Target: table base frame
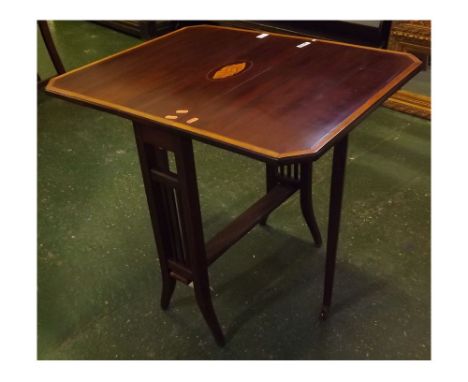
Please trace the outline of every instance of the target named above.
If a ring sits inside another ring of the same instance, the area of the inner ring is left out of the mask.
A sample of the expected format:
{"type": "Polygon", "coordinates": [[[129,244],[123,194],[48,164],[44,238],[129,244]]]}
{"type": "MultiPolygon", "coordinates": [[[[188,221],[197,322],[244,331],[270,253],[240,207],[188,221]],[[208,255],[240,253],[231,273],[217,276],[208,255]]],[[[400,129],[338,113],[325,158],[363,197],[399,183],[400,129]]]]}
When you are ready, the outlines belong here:
{"type": "MultiPolygon", "coordinates": [[[[223,346],[225,339],[213,306],[209,284],[208,267],[228,249],[248,232],[257,224],[266,224],[269,214],[296,192],[300,191],[301,210],[316,245],[321,247],[322,239],[314,214],[312,200],[312,162],[308,160],[284,164],[266,163],[266,194],[205,244],[204,239],[193,151],[191,138],[154,124],[145,124],[134,122],[134,130],[153,230],[157,246],[162,279],[161,308],[167,310],[177,281],[187,284],[193,284],[197,304],[218,345],[223,346]],[[173,153],[175,160],[175,172],[170,167],[167,153],[173,153]]],[[[334,153],[328,231],[324,297],[321,318],[327,318],[331,300],[338,237],[347,143],[346,137],[335,145],[334,153]]]]}

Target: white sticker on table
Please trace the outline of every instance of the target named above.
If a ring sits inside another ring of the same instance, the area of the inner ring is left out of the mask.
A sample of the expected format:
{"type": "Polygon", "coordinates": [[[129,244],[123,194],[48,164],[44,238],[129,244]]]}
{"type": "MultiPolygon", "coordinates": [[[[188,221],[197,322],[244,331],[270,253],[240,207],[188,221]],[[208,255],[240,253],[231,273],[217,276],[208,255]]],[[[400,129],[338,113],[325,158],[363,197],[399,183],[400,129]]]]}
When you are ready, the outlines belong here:
{"type": "Polygon", "coordinates": [[[296,46],[298,48],[302,48],[312,43],[310,42],[306,42],[302,43],[296,46]]]}

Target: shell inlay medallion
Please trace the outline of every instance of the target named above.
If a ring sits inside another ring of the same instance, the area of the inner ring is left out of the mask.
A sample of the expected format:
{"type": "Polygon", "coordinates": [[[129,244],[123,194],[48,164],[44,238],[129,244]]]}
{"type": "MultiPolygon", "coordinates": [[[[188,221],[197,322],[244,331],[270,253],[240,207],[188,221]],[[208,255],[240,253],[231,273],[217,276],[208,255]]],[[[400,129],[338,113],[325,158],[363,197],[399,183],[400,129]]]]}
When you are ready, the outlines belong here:
{"type": "Polygon", "coordinates": [[[211,71],[209,77],[214,80],[217,80],[226,78],[234,76],[239,74],[246,70],[248,68],[249,64],[249,63],[244,61],[242,62],[238,62],[222,66],[222,67],[218,68],[213,71],[211,71]]]}

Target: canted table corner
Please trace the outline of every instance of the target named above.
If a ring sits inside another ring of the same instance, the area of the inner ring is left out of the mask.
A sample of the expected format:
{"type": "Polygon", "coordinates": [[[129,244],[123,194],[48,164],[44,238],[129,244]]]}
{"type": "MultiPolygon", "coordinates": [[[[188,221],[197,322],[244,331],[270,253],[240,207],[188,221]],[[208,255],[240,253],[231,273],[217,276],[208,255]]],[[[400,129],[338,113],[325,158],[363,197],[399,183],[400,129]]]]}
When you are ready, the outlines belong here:
{"type": "Polygon", "coordinates": [[[316,245],[320,246],[322,241],[312,204],[312,163],[334,146],[329,213],[324,295],[320,318],[327,318],[331,302],[345,170],[348,134],[360,121],[418,72],[421,62],[410,54],[302,37],[215,26],[195,26],[181,29],[56,77],[45,87],[48,92],[71,101],[119,115],[133,121],[136,140],[154,234],[157,245],[163,283],[161,299],[162,309],[168,308],[176,283],[193,284],[197,303],[217,343],[223,346],[224,337],[213,307],[209,286],[208,267],[229,248],[257,224],[265,224],[270,213],[298,190],[300,194],[301,210],[316,245]],[[194,139],[252,157],[266,163],[266,194],[207,243],[204,239],[201,217],[192,144],[194,139]],[[168,152],[175,154],[176,170],[170,170],[168,163],[168,152]]]}

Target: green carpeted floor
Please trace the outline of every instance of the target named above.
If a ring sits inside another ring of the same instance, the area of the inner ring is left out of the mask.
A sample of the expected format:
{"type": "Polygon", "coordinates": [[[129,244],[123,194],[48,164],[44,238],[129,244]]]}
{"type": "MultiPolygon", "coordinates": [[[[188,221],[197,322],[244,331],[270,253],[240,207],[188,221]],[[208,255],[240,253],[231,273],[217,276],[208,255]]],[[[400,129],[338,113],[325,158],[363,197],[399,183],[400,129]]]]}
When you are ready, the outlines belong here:
{"type": "MultiPolygon", "coordinates": [[[[215,308],[228,341],[223,350],[216,346],[195,304],[192,289],[178,284],[169,312],[159,308],[160,278],[158,264],[131,125],[129,121],[54,98],[38,91],[38,359],[430,359],[430,122],[383,108],[378,109],[351,134],[342,223],[332,315],[326,323],[319,322],[324,264],[324,248],[316,249],[301,215],[297,194],[271,215],[268,226],[255,228],[210,268],[215,308]]],[[[205,233],[207,239],[264,193],[264,167],[259,162],[196,142],[195,153],[205,233]]],[[[67,22],[51,23],[53,37],[68,70],[136,44],[139,40],[88,22],[67,22]]],[[[322,233],[326,234],[331,157],[329,152],[315,164],[314,203],[322,233]]],[[[54,73],[39,38],[38,60],[39,72],[43,78],[54,73]]]]}

